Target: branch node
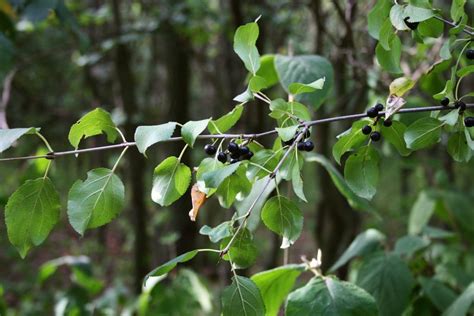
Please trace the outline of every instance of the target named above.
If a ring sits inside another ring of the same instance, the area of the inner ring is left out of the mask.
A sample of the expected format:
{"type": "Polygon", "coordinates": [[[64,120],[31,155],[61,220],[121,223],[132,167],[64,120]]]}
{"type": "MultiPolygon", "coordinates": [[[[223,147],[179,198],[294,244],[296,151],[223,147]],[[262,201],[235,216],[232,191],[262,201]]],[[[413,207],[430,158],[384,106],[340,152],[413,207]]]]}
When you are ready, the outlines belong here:
{"type": "Polygon", "coordinates": [[[49,160],[54,160],[56,156],[54,152],[49,152],[47,153],[45,158],[49,160]]]}

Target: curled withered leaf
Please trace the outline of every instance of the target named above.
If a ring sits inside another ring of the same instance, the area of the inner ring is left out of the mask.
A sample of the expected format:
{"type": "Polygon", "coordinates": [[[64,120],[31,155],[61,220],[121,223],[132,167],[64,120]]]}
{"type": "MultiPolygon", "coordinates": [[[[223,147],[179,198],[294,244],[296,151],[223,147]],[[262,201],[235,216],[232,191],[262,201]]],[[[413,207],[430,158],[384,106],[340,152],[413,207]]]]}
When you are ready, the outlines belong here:
{"type": "Polygon", "coordinates": [[[387,100],[386,104],[385,119],[387,119],[398,111],[405,105],[406,101],[401,97],[399,97],[395,95],[390,95],[387,100]]]}
{"type": "Polygon", "coordinates": [[[198,183],[194,184],[191,190],[192,208],[189,213],[190,220],[192,221],[196,221],[196,220],[199,210],[205,202],[207,198],[205,193],[199,190],[199,188],[198,183]]]}

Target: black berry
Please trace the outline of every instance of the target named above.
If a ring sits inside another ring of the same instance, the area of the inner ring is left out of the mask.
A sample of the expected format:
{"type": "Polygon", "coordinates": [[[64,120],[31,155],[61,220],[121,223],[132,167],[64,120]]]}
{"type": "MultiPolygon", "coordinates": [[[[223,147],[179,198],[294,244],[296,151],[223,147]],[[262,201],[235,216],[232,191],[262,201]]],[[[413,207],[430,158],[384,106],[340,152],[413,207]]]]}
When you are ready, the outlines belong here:
{"type": "Polygon", "coordinates": [[[464,122],[465,126],[468,127],[473,127],[474,125],[474,117],[465,117],[464,122]]]}
{"type": "Polygon", "coordinates": [[[392,121],[389,117],[389,119],[385,119],[383,122],[383,125],[386,127],[390,127],[392,125],[392,121]]]}
{"type": "Polygon", "coordinates": [[[299,142],[297,145],[297,149],[301,151],[305,151],[306,150],[305,143],[306,142],[299,142]]]}
{"type": "Polygon", "coordinates": [[[440,104],[444,106],[448,106],[450,102],[449,98],[445,97],[440,101],[440,104]]]}
{"type": "Polygon", "coordinates": [[[231,160],[232,159],[239,159],[241,155],[240,156],[240,152],[234,152],[230,153],[231,160]]]}
{"type": "Polygon", "coordinates": [[[253,156],[254,155],[253,152],[249,151],[248,153],[242,156],[242,159],[246,160],[250,160],[253,156]]]}
{"type": "Polygon", "coordinates": [[[467,59],[472,60],[474,60],[474,49],[469,49],[466,51],[466,55],[467,59]]]}
{"type": "Polygon", "coordinates": [[[466,110],[466,105],[463,101],[459,100],[454,103],[455,108],[457,108],[462,112],[466,110]]]}
{"type": "Polygon", "coordinates": [[[206,144],[204,148],[204,149],[206,153],[206,154],[210,155],[214,155],[217,151],[216,147],[214,145],[210,144],[206,144]]]}
{"type": "Polygon", "coordinates": [[[231,159],[230,162],[232,164],[236,163],[240,160],[236,159],[231,159]]]}
{"type": "Polygon", "coordinates": [[[246,146],[241,146],[239,150],[240,155],[242,156],[247,155],[250,151],[248,147],[246,146]]]}
{"type": "Polygon", "coordinates": [[[411,18],[407,17],[404,20],[404,21],[408,28],[410,28],[412,30],[416,30],[419,24],[419,22],[411,22],[407,21],[411,18]]]}
{"type": "Polygon", "coordinates": [[[378,116],[378,112],[380,112],[374,107],[372,107],[368,109],[367,112],[366,111],[368,117],[373,118],[377,117],[378,116]]]}
{"type": "Polygon", "coordinates": [[[379,141],[381,137],[381,134],[379,132],[375,131],[370,135],[371,140],[375,142],[379,141]]]}
{"type": "Polygon", "coordinates": [[[368,125],[365,125],[362,129],[362,133],[365,135],[369,135],[372,131],[372,127],[368,125]]]}
{"type": "Polygon", "coordinates": [[[217,156],[218,161],[223,162],[221,163],[225,163],[227,160],[227,155],[223,152],[219,152],[217,156]]]}
{"type": "Polygon", "coordinates": [[[375,108],[378,112],[383,111],[384,107],[383,104],[379,103],[378,102],[375,106],[375,108]]]}
{"type": "Polygon", "coordinates": [[[229,143],[227,148],[230,153],[237,153],[239,152],[239,148],[238,144],[234,142],[231,142],[229,143]]]}
{"type": "Polygon", "coordinates": [[[312,151],[314,148],[314,143],[310,140],[304,142],[304,150],[308,152],[312,151]]]}

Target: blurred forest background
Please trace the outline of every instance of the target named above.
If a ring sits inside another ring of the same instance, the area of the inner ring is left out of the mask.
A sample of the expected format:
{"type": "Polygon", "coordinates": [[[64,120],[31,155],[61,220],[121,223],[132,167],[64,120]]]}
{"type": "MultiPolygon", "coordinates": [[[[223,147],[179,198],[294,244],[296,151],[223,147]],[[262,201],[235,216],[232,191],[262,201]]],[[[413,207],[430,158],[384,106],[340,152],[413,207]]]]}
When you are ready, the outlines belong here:
{"type": "MultiPolygon", "coordinates": [[[[261,33],[257,43],[260,53],[299,54],[319,54],[331,60],[335,75],[332,95],[313,117],[317,118],[361,112],[386,97],[390,78],[377,67],[374,61],[375,41],[367,34],[367,14],[374,1],[310,0],[205,0],[0,0],[0,82],[2,97],[0,104],[0,128],[33,126],[41,128],[55,150],[71,149],[67,141],[68,128],[86,112],[100,106],[112,113],[114,120],[124,129],[127,140],[132,140],[135,126],[222,116],[234,107],[233,97],[245,90],[246,71],[232,48],[233,33],[238,26],[262,16],[259,22],[261,33]]],[[[153,168],[168,155],[178,155],[183,144],[167,144],[153,147],[145,158],[135,150],[129,150],[119,170],[126,187],[127,208],[119,218],[103,228],[91,230],[82,238],[68,225],[63,211],[63,219],[43,245],[32,250],[25,260],[21,260],[16,250],[8,242],[4,221],[0,221],[0,292],[4,292],[0,302],[21,315],[49,315],[67,308],[81,313],[87,304],[92,304],[105,315],[133,309],[147,293],[142,293],[142,279],[153,267],[183,252],[210,245],[208,239],[197,232],[203,224],[213,226],[232,215],[213,198],[202,209],[197,223],[190,222],[188,216],[191,205],[189,194],[169,208],[161,208],[152,202],[149,195],[153,168]]],[[[461,192],[472,193],[472,164],[454,163],[444,149],[439,146],[402,159],[387,147],[382,162],[380,188],[373,204],[382,218],[352,210],[323,169],[308,163],[303,174],[309,203],[301,205],[305,218],[304,234],[286,254],[280,250],[278,236],[265,229],[256,233],[260,255],[257,264],[244,274],[249,274],[289,262],[301,262],[300,256],[314,257],[318,248],[323,250],[323,268],[330,267],[357,234],[368,227],[380,229],[393,239],[405,234],[408,214],[420,190],[426,187],[449,186],[461,192]]],[[[206,314],[218,310],[217,292],[229,281],[227,263],[217,262],[216,258],[202,256],[191,262],[175,277],[165,282],[160,295],[152,302],[180,316],[179,308],[193,308],[206,314]]],[[[110,166],[119,151],[104,151],[60,158],[50,173],[63,198],[75,179],[84,178],[87,171],[93,167],[110,166]]],[[[42,175],[45,160],[0,163],[0,207],[2,211],[8,197],[24,180],[42,175]]],[[[272,129],[266,105],[256,100],[247,106],[236,132],[257,132],[272,129]]],[[[423,78],[408,100],[409,107],[434,104],[430,95],[443,89],[446,78],[438,72],[423,78]]],[[[318,152],[331,159],[331,149],[337,135],[349,127],[349,121],[318,126],[312,136],[318,152]]],[[[8,157],[47,151],[32,136],[2,156],[8,157]]],[[[193,167],[205,156],[200,142],[196,150],[186,152],[185,163],[193,167]]],[[[411,67],[425,58],[424,52],[406,48],[411,58],[403,67],[411,67]]],[[[82,147],[101,146],[106,140],[99,137],[86,140],[82,147]]],[[[268,94],[271,98],[284,97],[283,89],[273,88],[268,94]]],[[[449,11],[450,1],[437,1],[437,6],[449,11]]],[[[403,115],[404,122],[412,122],[418,114],[403,115]]],[[[469,0],[465,12],[474,12],[474,2],[469,0]]],[[[338,276],[345,278],[347,272],[343,269],[338,276]]]]}

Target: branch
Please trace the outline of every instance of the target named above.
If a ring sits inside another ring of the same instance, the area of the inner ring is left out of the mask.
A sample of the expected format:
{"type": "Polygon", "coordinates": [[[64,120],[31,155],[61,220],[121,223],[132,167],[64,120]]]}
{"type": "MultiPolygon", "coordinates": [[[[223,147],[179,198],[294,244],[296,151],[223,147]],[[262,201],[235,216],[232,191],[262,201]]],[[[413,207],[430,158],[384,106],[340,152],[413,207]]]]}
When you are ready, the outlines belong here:
{"type": "MultiPolygon", "coordinates": [[[[452,27],[457,27],[458,25],[454,22],[447,20],[442,17],[436,15],[433,17],[439,20],[452,27]]],[[[474,31],[470,31],[463,28],[462,31],[467,34],[471,36],[474,36],[474,31]]]]}
{"type": "MultiPolygon", "coordinates": [[[[91,152],[100,151],[119,148],[136,146],[136,142],[123,142],[123,143],[89,148],[66,151],[49,153],[45,155],[37,155],[18,157],[0,158],[0,162],[5,161],[28,160],[44,158],[48,159],[52,159],[63,156],[91,152]]],[[[244,134],[210,134],[200,135],[196,138],[202,140],[215,139],[232,139],[236,138],[255,139],[271,135],[277,134],[277,130],[273,129],[262,133],[244,134]]],[[[363,113],[325,118],[306,122],[301,124],[300,127],[309,126],[307,127],[340,121],[355,120],[362,118],[367,117],[367,113],[363,113]]],[[[430,106],[426,107],[405,108],[400,110],[396,113],[401,114],[424,112],[441,111],[458,110],[454,107],[444,106],[430,106]]],[[[173,137],[159,143],[183,141],[183,137],[173,137]]],[[[470,103],[465,106],[468,108],[474,108],[474,103],[470,103]]],[[[380,112],[378,116],[383,116],[386,112],[380,112]]]]}

